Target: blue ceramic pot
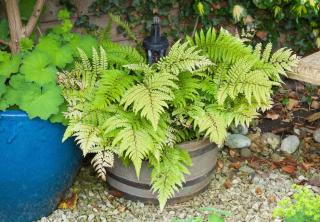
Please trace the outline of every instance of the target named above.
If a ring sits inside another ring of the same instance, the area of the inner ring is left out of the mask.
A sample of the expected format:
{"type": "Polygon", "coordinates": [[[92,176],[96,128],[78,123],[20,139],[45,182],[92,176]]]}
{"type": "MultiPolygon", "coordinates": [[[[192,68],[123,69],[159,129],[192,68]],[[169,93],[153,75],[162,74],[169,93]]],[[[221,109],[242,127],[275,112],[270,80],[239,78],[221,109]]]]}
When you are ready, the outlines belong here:
{"type": "Polygon", "coordinates": [[[48,215],[54,210],[65,192],[71,184],[81,164],[81,152],[75,145],[73,140],[61,142],[65,128],[59,124],[53,124],[48,121],[44,121],[38,118],[30,120],[25,112],[16,110],[8,110],[10,111],[0,112],[0,222],[27,222],[36,220],[48,215]]]}

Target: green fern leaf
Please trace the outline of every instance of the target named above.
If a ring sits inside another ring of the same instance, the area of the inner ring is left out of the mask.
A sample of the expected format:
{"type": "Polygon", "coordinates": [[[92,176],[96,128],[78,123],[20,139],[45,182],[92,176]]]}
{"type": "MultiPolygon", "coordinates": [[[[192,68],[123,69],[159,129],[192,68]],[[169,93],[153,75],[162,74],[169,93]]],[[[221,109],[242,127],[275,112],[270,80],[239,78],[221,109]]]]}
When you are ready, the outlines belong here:
{"type": "Polygon", "coordinates": [[[161,113],[165,113],[165,108],[169,108],[167,102],[173,99],[172,94],[172,89],[177,87],[173,80],[177,80],[177,77],[172,75],[163,73],[154,75],[146,79],[144,83],[136,85],[129,89],[122,98],[121,103],[124,104],[124,108],[127,109],[133,103],[133,110],[136,114],[141,111],[141,116],[147,118],[151,123],[155,130],[157,128],[161,113]]]}
{"type": "Polygon", "coordinates": [[[120,100],[122,96],[134,83],[135,78],[132,76],[128,75],[125,71],[119,70],[104,70],[103,72],[102,70],[100,77],[102,78],[98,81],[99,87],[96,91],[96,94],[93,102],[93,106],[99,109],[103,109],[109,105],[113,102],[120,101],[120,100]]]}
{"type": "Polygon", "coordinates": [[[106,168],[109,168],[113,166],[114,158],[114,156],[112,152],[108,151],[98,151],[91,161],[91,163],[93,167],[98,174],[99,177],[104,181],[106,181],[106,177],[107,173],[106,168]]]}
{"type": "Polygon", "coordinates": [[[178,85],[178,89],[173,90],[174,98],[172,102],[175,107],[180,108],[186,106],[188,101],[192,102],[193,101],[197,98],[198,94],[199,84],[200,86],[200,81],[198,81],[198,79],[192,77],[192,73],[185,72],[180,74],[179,73],[178,79],[179,77],[178,85]]]}
{"type": "Polygon", "coordinates": [[[117,148],[118,152],[122,155],[129,158],[133,163],[135,168],[137,177],[139,178],[142,161],[144,159],[148,156],[149,151],[155,146],[149,132],[140,126],[136,126],[133,119],[137,119],[131,113],[127,113],[122,115],[121,114],[117,114],[107,119],[104,124],[106,128],[104,134],[107,135],[114,130],[118,130],[116,136],[112,140],[112,146],[117,148]]]}
{"type": "Polygon", "coordinates": [[[161,58],[159,62],[156,65],[158,69],[163,71],[164,72],[168,72],[177,75],[181,72],[185,71],[189,71],[191,72],[199,68],[206,67],[212,65],[212,62],[204,56],[200,55],[200,51],[195,48],[197,47],[189,47],[187,42],[181,44],[178,40],[172,47],[167,56],[161,58]]]}
{"type": "Polygon", "coordinates": [[[185,174],[189,174],[189,171],[187,167],[191,165],[191,159],[187,151],[181,149],[177,147],[173,148],[167,148],[160,163],[154,165],[152,171],[151,175],[152,191],[157,194],[160,205],[160,209],[163,210],[166,203],[168,199],[172,198],[177,191],[182,187],[185,180],[185,174]]]}
{"type": "Polygon", "coordinates": [[[209,138],[211,142],[213,142],[219,145],[223,143],[225,138],[227,134],[226,127],[227,129],[227,121],[224,117],[219,111],[209,107],[205,110],[199,107],[195,107],[195,109],[188,113],[194,120],[194,125],[198,127],[198,131],[204,133],[204,136],[209,138]]]}
{"type": "Polygon", "coordinates": [[[99,135],[99,129],[96,127],[91,125],[87,125],[80,123],[79,123],[74,126],[73,131],[74,131],[73,136],[75,136],[75,139],[80,147],[82,151],[84,156],[91,152],[92,149],[96,149],[97,147],[101,146],[101,139],[99,135]]]}

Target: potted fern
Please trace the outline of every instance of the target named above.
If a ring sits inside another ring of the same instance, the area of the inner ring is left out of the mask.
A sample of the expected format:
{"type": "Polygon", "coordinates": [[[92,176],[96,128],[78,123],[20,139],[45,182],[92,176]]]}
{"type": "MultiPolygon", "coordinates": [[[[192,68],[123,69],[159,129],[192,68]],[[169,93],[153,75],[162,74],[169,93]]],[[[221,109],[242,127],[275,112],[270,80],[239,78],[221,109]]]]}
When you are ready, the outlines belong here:
{"type": "MultiPolygon", "coordinates": [[[[94,50],[91,62],[84,52],[80,50],[82,60],[69,72],[60,73],[59,77],[64,97],[68,103],[68,111],[64,114],[70,121],[64,137],[75,136],[84,154],[96,153],[92,163],[99,176],[111,185],[135,198],[140,197],[145,200],[159,199],[161,210],[169,198],[191,195],[202,190],[191,189],[186,180],[198,177],[194,173],[202,172],[214,167],[216,155],[216,144],[221,146],[227,133],[227,127],[231,124],[247,124],[257,115],[257,111],[269,108],[271,103],[272,87],[281,83],[280,76],[297,63],[297,57],[288,49],[280,49],[272,55],[270,43],[263,51],[260,43],[254,48],[244,45],[241,41],[222,29],[219,34],[212,28],[205,32],[196,33],[194,38],[188,37],[185,43],[178,42],[173,45],[168,54],[157,63],[152,65],[146,65],[144,60],[135,49],[108,42],[101,47],[99,51],[94,50]],[[207,166],[202,165],[203,159],[192,162],[190,155],[195,148],[204,147],[212,152],[202,156],[210,156],[206,161],[207,166]],[[121,52],[115,58],[113,51],[121,52]],[[110,175],[106,179],[107,167],[110,175]]],[[[204,185],[209,183],[209,178],[204,185]]]]}
{"type": "Polygon", "coordinates": [[[31,21],[27,26],[22,28],[21,20],[18,16],[18,1],[11,1],[5,1],[7,7],[8,17],[10,24],[11,41],[7,43],[12,52],[0,51],[0,167],[0,221],[11,221],[22,222],[33,221],[47,215],[53,211],[66,190],[71,184],[81,164],[81,152],[76,147],[72,139],[62,143],[61,141],[65,128],[66,121],[63,117],[62,113],[65,108],[65,102],[57,82],[57,70],[64,69],[71,64],[76,56],[76,48],[78,44],[90,48],[96,46],[96,39],[90,36],[83,36],[71,32],[72,26],[68,11],[62,11],[58,14],[62,23],[55,27],[47,34],[40,37],[35,47],[32,39],[28,38],[32,31],[28,25],[37,23],[33,20],[39,17],[41,9],[45,1],[39,0],[35,6],[34,13],[31,17],[31,21]],[[20,24],[13,25],[15,21],[20,24]],[[17,30],[20,26],[22,30],[17,30]],[[22,33],[23,29],[27,33],[22,33]]]}

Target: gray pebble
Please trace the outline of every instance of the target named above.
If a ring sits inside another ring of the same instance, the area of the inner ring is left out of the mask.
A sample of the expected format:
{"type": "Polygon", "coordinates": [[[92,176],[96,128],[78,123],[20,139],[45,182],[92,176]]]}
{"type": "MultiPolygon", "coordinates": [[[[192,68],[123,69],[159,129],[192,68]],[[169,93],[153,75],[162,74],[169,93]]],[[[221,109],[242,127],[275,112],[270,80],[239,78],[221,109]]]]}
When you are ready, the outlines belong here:
{"type": "Polygon", "coordinates": [[[225,145],[231,148],[238,148],[236,149],[246,148],[250,147],[251,143],[251,141],[248,137],[241,134],[230,134],[232,135],[228,135],[225,141],[225,145]]]}
{"type": "Polygon", "coordinates": [[[287,153],[291,154],[295,152],[298,148],[300,143],[300,141],[298,137],[294,135],[289,135],[291,136],[288,136],[284,139],[282,140],[280,150],[287,153]]]}
{"type": "Polygon", "coordinates": [[[248,158],[252,156],[251,150],[247,148],[244,148],[240,150],[240,153],[242,157],[248,158]]]}

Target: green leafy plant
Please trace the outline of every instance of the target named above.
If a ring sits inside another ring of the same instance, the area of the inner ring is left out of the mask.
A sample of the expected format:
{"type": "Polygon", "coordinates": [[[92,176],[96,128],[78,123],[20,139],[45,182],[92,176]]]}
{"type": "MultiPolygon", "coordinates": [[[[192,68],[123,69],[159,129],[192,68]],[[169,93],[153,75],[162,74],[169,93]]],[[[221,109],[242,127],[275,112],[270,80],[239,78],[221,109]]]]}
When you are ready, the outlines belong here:
{"type": "Polygon", "coordinates": [[[0,110],[10,109],[12,107],[21,109],[27,112],[30,118],[39,117],[45,120],[49,119],[54,122],[61,122],[65,120],[62,117],[61,113],[65,106],[63,97],[60,89],[56,83],[58,70],[64,69],[73,62],[77,55],[76,49],[80,44],[86,52],[91,52],[91,48],[96,46],[97,42],[94,38],[88,35],[82,35],[71,32],[72,25],[68,11],[63,10],[59,12],[59,17],[61,24],[56,26],[47,34],[39,38],[39,42],[34,46],[33,41],[28,38],[22,38],[20,44],[21,51],[16,54],[10,54],[4,51],[0,51],[0,86],[1,90],[0,97],[0,110]]]}
{"type": "Polygon", "coordinates": [[[272,91],[272,86],[278,85],[281,80],[280,76],[297,63],[296,57],[289,49],[281,49],[271,55],[271,44],[262,50],[261,43],[254,48],[244,45],[242,41],[222,29],[219,34],[213,29],[209,29],[206,33],[202,31],[196,34],[194,39],[190,38],[185,42],[178,41],[173,45],[168,54],[157,63],[152,65],[147,65],[144,60],[135,49],[105,41],[99,51],[93,50],[92,60],[80,49],[81,59],[70,72],[64,72],[59,75],[59,82],[69,106],[65,115],[69,122],[65,137],[75,136],[84,154],[91,153],[98,153],[92,161],[101,178],[105,179],[106,173],[105,166],[112,166],[114,154],[132,162],[139,178],[142,161],[147,160],[152,169],[151,178],[152,191],[157,194],[162,210],[168,199],[174,196],[175,192],[181,188],[185,179],[184,175],[189,173],[188,168],[192,163],[189,154],[178,146],[181,142],[204,137],[219,145],[223,143],[227,133],[226,129],[231,124],[247,124],[256,116],[259,109],[267,109],[271,104],[270,98],[272,91]]]}
{"type": "Polygon", "coordinates": [[[280,217],[284,219],[284,222],[315,222],[320,220],[320,196],[313,193],[309,188],[301,186],[295,185],[293,187],[295,191],[292,197],[284,198],[278,202],[278,206],[274,209],[273,216],[276,217],[280,217]]]}
{"type": "Polygon", "coordinates": [[[189,34],[197,28],[201,27],[207,29],[212,26],[219,27],[228,27],[233,30],[237,29],[240,34],[242,30],[252,30],[254,38],[252,40],[256,43],[261,41],[265,43],[271,42],[277,47],[287,46],[294,49],[294,51],[300,54],[307,54],[317,50],[320,44],[319,28],[319,0],[297,0],[293,1],[285,0],[230,0],[226,1],[216,0],[186,0],[182,1],[174,0],[171,1],[165,0],[152,1],[145,5],[145,1],[135,1],[131,4],[124,0],[95,0],[90,7],[91,12],[99,16],[107,13],[111,11],[115,14],[130,22],[132,26],[139,30],[138,33],[147,33],[151,27],[152,18],[156,12],[161,18],[161,24],[165,33],[174,39],[180,38],[181,34],[189,34]],[[193,7],[185,7],[188,5],[193,5],[193,7]]]}

